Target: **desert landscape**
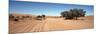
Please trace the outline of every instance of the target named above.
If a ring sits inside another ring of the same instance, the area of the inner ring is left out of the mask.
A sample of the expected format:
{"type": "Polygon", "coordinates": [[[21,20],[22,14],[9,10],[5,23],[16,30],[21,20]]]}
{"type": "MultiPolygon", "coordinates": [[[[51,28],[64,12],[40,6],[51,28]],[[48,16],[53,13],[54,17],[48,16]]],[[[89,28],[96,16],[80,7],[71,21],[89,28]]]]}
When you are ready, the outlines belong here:
{"type": "Polygon", "coordinates": [[[57,3],[53,3],[39,2],[34,2],[20,1],[15,1],[17,0],[13,1],[12,0],[10,1],[9,2],[9,34],[14,34],[23,33],[27,33],[42,32],[57,31],[62,31],[66,30],[66,31],[70,30],[74,30],[87,29],[93,29],[94,27],[94,6],[92,5],[85,5],[71,4],[67,4],[57,3]]]}
{"type": "Polygon", "coordinates": [[[56,31],[69,30],[76,30],[79,29],[77,30],[82,29],[90,29],[94,27],[94,22],[93,24],[94,20],[93,18],[95,17],[91,16],[87,16],[78,18],[78,20],[73,19],[71,20],[67,19],[69,20],[66,20],[63,18],[59,16],[46,16],[45,19],[39,20],[37,20],[35,15],[19,14],[11,14],[16,17],[19,16],[19,21],[18,19],[17,21],[12,19],[13,18],[8,18],[10,19],[9,22],[9,33],[12,34],[18,33],[22,33],[29,32],[27,33],[32,32],[43,32],[52,31],[56,31]],[[20,19],[20,17],[22,17],[23,16],[30,16],[27,18],[20,19]]]}

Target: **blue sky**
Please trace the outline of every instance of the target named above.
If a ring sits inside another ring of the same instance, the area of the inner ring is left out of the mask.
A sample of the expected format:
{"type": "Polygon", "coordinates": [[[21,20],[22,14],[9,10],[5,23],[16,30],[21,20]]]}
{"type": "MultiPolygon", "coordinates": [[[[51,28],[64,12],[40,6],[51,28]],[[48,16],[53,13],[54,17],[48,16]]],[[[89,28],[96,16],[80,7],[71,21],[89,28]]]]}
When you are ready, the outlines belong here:
{"type": "Polygon", "coordinates": [[[60,13],[63,11],[71,9],[76,8],[84,9],[86,11],[86,15],[93,15],[94,9],[95,8],[91,5],[82,5],[68,4],[62,4],[54,3],[50,3],[36,2],[30,2],[16,1],[10,1],[9,4],[9,13],[13,13],[13,12],[17,13],[26,14],[39,15],[46,14],[44,15],[53,16],[60,16],[60,13]]]}

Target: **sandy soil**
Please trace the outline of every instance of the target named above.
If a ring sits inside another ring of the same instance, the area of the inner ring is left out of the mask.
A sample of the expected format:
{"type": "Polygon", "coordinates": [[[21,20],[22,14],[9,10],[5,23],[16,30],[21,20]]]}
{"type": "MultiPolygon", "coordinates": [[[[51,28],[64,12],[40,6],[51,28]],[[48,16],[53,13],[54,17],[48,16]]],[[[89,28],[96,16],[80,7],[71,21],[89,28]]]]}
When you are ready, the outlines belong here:
{"type": "Polygon", "coordinates": [[[90,29],[94,27],[94,21],[93,16],[85,16],[87,17],[82,17],[78,20],[64,20],[64,18],[47,18],[44,20],[40,20],[30,19],[26,20],[28,19],[17,22],[10,20],[9,23],[9,33],[11,34],[18,33],[31,32],[39,32],[52,31],[66,30],[72,30],[76,29],[74,30],[81,29],[90,29]]]}

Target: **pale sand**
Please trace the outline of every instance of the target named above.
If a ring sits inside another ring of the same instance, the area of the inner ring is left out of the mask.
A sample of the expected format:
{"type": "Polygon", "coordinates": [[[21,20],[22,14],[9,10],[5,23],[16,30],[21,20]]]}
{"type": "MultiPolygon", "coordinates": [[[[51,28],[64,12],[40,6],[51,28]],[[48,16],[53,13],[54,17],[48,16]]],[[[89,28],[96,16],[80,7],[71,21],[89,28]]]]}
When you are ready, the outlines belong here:
{"type": "Polygon", "coordinates": [[[85,20],[65,20],[62,18],[52,18],[54,17],[50,18],[45,18],[47,19],[40,21],[42,20],[34,20],[36,19],[28,20],[23,20],[19,22],[17,22],[10,20],[9,23],[9,33],[19,33],[32,32],[40,32],[49,31],[53,31],[66,30],[72,30],[76,29],[74,30],[83,29],[90,29],[94,27],[94,21],[93,16],[88,16],[81,18],[85,20]]]}

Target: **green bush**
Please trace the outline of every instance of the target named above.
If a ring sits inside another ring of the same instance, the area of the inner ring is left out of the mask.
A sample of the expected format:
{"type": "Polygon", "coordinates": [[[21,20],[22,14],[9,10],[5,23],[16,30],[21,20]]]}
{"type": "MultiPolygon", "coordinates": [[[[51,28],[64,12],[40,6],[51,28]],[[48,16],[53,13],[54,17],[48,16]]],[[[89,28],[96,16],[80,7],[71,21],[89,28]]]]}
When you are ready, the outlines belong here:
{"type": "Polygon", "coordinates": [[[87,11],[85,11],[82,9],[78,9],[74,8],[76,9],[70,9],[69,11],[65,11],[61,12],[61,16],[65,17],[65,19],[75,19],[73,18],[77,19],[79,17],[84,17],[86,12],[87,11]]]}

